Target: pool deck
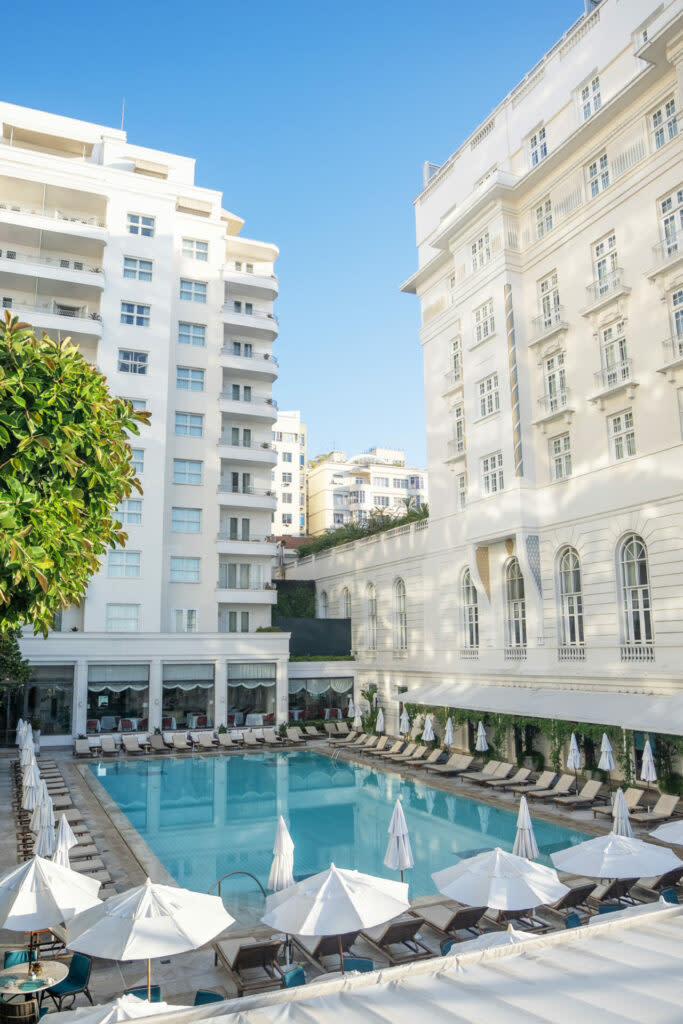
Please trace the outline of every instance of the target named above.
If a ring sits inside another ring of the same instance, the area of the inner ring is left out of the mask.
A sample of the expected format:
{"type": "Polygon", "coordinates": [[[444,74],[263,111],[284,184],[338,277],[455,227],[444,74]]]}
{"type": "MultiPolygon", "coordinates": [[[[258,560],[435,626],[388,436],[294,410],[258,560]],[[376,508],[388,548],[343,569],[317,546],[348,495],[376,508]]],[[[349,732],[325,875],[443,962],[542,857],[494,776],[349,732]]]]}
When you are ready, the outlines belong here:
{"type": "MultiPolygon", "coordinates": [[[[118,891],[140,884],[149,876],[163,884],[176,884],[174,879],[104,789],[88,766],[94,761],[75,760],[69,750],[58,748],[44,751],[45,755],[57,761],[72,795],[74,805],[79,809],[118,891]]],[[[152,962],[153,983],[162,985],[164,999],[178,1005],[192,1005],[196,989],[210,989],[232,998],[236,993],[232,981],[220,965],[214,966],[211,947],[152,962]]],[[[487,787],[425,773],[417,768],[391,766],[391,773],[428,785],[443,792],[471,798],[490,805],[515,811],[518,800],[516,795],[493,792],[487,787]]],[[[124,989],[145,983],[145,962],[121,964],[96,959],[92,972],[91,987],[96,1003],[117,997],[124,989]]],[[[0,807],[11,824],[0,833],[0,853],[3,871],[18,863],[9,768],[10,757],[0,759],[0,807]]],[[[591,810],[569,812],[534,803],[532,817],[597,835],[608,831],[608,821],[594,819],[591,810]]],[[[255,920],[247,925],[243,919],[224,934],[231,939],[271,934],[255,920]]],[[[359,752],[341,749],[336,755],[338,759],[383,770],[387,767],[374,763],[359,752]]],[[[14,933],[0,930],[0,952],[22,946],[21,938],[14,933]]],[[[423,941],[438,955],[440,936],[425,926],[421,933],[423,941]]],[[[386,966],[379,955],[359,941],[354,948],[373,959],[378,967],[386,966]]],[[[411,900],[414,909],[441,901],[442,897],[436,894],[411,900]]],[[[333,752],[325,740],[311,742],[307,748],[329,756],[333,752]]],[[[203,754],[208,757],[236,756],[229,751],[203,754]]],[[[319,972],[305,964],[309,979],[319,972]]],[[[184,754],[165,754],[161,757],[191,756],[184,754]]],[[[149,755],[146,759],[156,759],[160,755],[149,755]]]]}

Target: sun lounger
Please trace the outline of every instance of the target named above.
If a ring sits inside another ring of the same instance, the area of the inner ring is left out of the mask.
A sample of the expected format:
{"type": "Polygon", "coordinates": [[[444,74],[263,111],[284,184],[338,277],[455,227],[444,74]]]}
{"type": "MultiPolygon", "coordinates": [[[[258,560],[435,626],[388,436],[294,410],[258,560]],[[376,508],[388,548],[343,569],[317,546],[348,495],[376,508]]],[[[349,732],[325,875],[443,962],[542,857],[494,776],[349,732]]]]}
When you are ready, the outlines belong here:
{"type": "Polygon", "coordinates": [[[495,760],[491,760],[486,764],[482,770],[464,773],[461,778],[465,781],[479,781],[489,779],[496,777],[497,772],[502,762],[495,760]]]}
{"type": "Polygon", "coordinates": [[[362,732],[356,735],[355,739],[347,744],[351,747],[358,747],[364,745],[370,737],[370,734],[362,732]]]}
{"type": "Polygon", "coordinates": [[[376,748],[380,737],[376,735],[370,735],[367,740],[365,744],[363,744],[363,750],[366,751],[376,748]]]}
{"type": "Polygon", "coordinates": [[[341,736],[348,735],[350,731],[347,722],[341,722],[339,723],[331,723],[336,726],[337,735],[341,736]]]}
{"type": "Polygon", "coordinates": [[[282,746],[282,741],[279,735],[271,728],[267,728],[263,730],[264,742],[266,746],[282,746]]]}
{"type": "Polygon", "coordinates": [[[218,732],[218,749],[237,749],[238,745],[233,741],[228,733],[222,733],[218,732]]]}
{"type": "Polygon", "coordinates": [[[262,745],[257,739],[253,731],[248,730],[243,733],[243,738],[245,747],[261,747],[262,745]]]}
{"type": "Polygon", "coordinates": [[[342,737],[337,738],[333,736],[329,737],[328,743],[335,748],[352,744],[361,735],[358,731],[353,731],[342,737]]]}
{"type": "Polygon", "coordinates": [[[369,752],[369,756],[374,756],[385,749],[388,743],[388,736],[381,736],[378,742],[372,751],[369,752]]]}
{"type": "MultiPolygon", "coordinates": [[[[635,787],[629,787],[624,792],[624,797],[629,814],[636,810],[646,791],[635,787]]],[[[612,817],[613,813],[613,809],[611,803],[605,807],[593,807],[592,809],[594,818],[598,816],[612,817]]]]}
{"type": "Polygon", "coordinates": [[[546,790],[553,786],[558,776],[552,771],[543,771],[539,777],[534,782],[530,782],[519,785],[510,785],[509,789],[511,792],[527,794],[537,791],[546,790]]]}
{"type": "Polygon", "coordinates": [[[158,753],[162,752],[166,753],[169,751],[169,747],[161,734],[152,734],[150,737],[150,747],[153,752],[158,753]]]}
{"type": "Polygon", "coordinates": [[[575,795],[562,796],[553,798],[553,802],[558,806],[566,806],[573,809],[582,806],[589,806],[600,799],[605,799],[599,795],[602,787],[602,780],[588,780],[579,793],[575,795]]]}
{"type": "Polygon", "coordinates": [[[101,739],[101,751],[104,756],[113,756],[118,754],[119,752],[113,736],[105,735],[101,739]]]}
{"type": "Polygon", "coordinates": [[[434,748],[431,752],[423,754],[420,758],[412,758],[412,762],[417,764],[420,769],[425,769],[431,765],[437,764],[445,752],[443,748],[434,748]]]}
{"type": "Polygon", "coordinates": [[[391,965],[409,962],[433,956],[433,951],[418,938],[417,933],[425,922],[424,918],[407,915],[403,915],[380,926],[362,931],[361,935],[367,943],[388,960],[391,965]],[[404,947],[398,951],[393,948],[397,946],[404,947]]]}
{"type": "Polygon", "coordinates": [[[457,938],[457,931],[466,931],[476,936],[481,932],[477,926],[487,909],[486,907],[477,907],[459,906],[455,904],[440,903],[422,907],[412,913],[416,916],[422,918],[427,925],[444,936],[457,938]]]}
{"type": "Polygon", "coordinates": [[[663,794],[659,798],[654,807],[650,810],[635,813],[631,814],[631,821],[636,824],[645,826],[655,822],[665,821],[672,817],[673,813],[677,806],[680,799],[678,795],[663,794]]]}
{"type": "Polygon", "coordinates": [[[542,916],[546,915],[552,920],[563,919],[569,911],[583,910],[586,914],[595,913],[595,905],[592,906],[587,902],[595,888],[595,884],[591,882],[571,887],[568,892],[555,903],[539,908],[538,912],[542,916]]]}
{"type": "Polygon", "coordinates": [[[562,775],[554,787],[546,790],[532,790],[527,793],[527,797],[535,799],[540,799],[545,801],[560,796],[568,795],[571,788],[575,781],[574,776],[570,775],[562,775]]]}
{"type": "Polygon", "coordinates": [[[297,739],[304,742],[309,738],[302,732],[299,726],[295,725],[290,727],[292,732],[293,732],[297,739]]]}
{"type": "Polygon", "coordinates": [[[287,738],[289,742],[295,745],[301,745],[306,742],[296,734],[293,728],[287,728],[286,731],[287,738]]]}
{"type": "Polygon", "coordinates": [[[513,763],[501,762],[495,770],[493,774],[493,779],[489,777],[479,777],[469,776],[466,774],[461,776],[461,779],[467,779],[478,784],[485,785],[488,781],[497,780],[505,780],[514,769],[513,763]]]}
{"type": "Polygon", "coordinates": [[[89,741],[86,739],[76,739],[74,742],[74,757],[88,757],[93,756],[94,749],[90,747],[89,741]]]}
{"type": "Polygon", "coordinates": [[[100,852],[95,845],[92,843],[88,845],[82,845],[78,844],[69,850],[69,856],[70,862],[98,857],[100,852]]]}
{"type": "Polygon", "coordinates": [[[90,875],[96,872],[105,870],[105,866],[102,860],[98,858],[91,858],[81,861],[77,860],[72,863],[70,857],[71,869],[78,872],[78,873],[90,875]]]}
{"type": "Polygon", "coordinates": [[[531,770],[526,768],[521,768],[510,778],[497,778],[484,780],[485,784],[489,787],[497,789],[504,789],[510,786],[520,784],[526,781],[531,774],[531,770]]]}
{"type": "Polygon", "coordinates": [[[324,722],[324,729],[329,739],[339,734],[337,728],[337,723],[333,722],[324,722]]]}
{"type": "Polygon", "coordinates": [[[315,726],[309,725],[303,727],[306,735],[312,738],[320,738],[322,735],[315,726]]]}
{"type": "Polygon", "coordinates": [[[371,752],[370,756],[377,757],[378,759],[389,758],[397,755],[401,753],[402,749],[405,745],[403,740],[397,740],[392,743],[391,747],[386,747],[380,751],[375,750],[371,752]]]}
{"type": "Polygon", "coordinates": [[[628,878],[626,879],[614,879],[597,885],[593,890],[590,896],[590,904],[597,906],[604,905],[615,900],[620,903],[634,904],[638,902],[636,898],[629,895],[629,891],[640,881],[636,878],[628,878]]]}
{"type": "Polygon", "coordinates": [[[208,750],[215,750],[217,745],[212,732],[199,732],[197,735],[198,741],[198,745],[201,749],[208,750]]]}
{"type": "Polygon", "coordinates": [[[61,796],[60,795],[52,797],[53,809],[55,811],[65,811],[70,809],[74,806],[70,795],[61,796]]]}
{"type": "Polygon", "coordinates": [[[327,970],[327,966],[324,961],[327,957],[336,957],[337,965],[339,961],[339,950],[340,942],[344,954],[348,953],[355,954],[352,948],[360,933],[356,931],[337,936],[337,935],[319,937],[315,936],[293,936],[293,943],[305,958],[318,967],[327,970]]]}
{"type": "Polygon", "coordinates": [[[192,745],[188,742],[185,733],[174,733],[172,737],[172,741],[173,751],[177,750],[187,752],[192,752],[192,745]]]}
{"type": "Polygon", "coordinates": [[[466,771],[474,761],[474,756],[460,753],[451,755],[445,764],[435,764],[425,765],[425,771],[431,772],[446,776],[459,774],[466,771]]]}
{"type": "Polygon", "coordinates": [[[146,752],[144,748],[140,746],[139,741],[137,736],[124,734],[121,738],[123,747],[127,754],[132,754],[136,755],[145,754],[146,752]]]}
{"type": "Polygon", "coordinates": [[[277,961],[278,952],[282,944],[282,938],[263,940],[258,940],[252,937],[247,937],[243,939],[223,940],[214,943],[214,949],[217,959],[228,972],[237,988],[238,997],[247,993],[282,987],[282,972],[277,961]]]}
{"type": "Polygon", "coordinates": [[[407,747],[403,753],[398,755],[393,755],[389,760],[393,763],[401,763],[410,759],[418,751],[418,755],[427,748],[423,746],[418,747],[417,743],[409,743],[407,747]]]}
{"type": "Polygon", "coordinates": [[[634,888],[634,894],[645,899],[658,899],[662,890],[677,886],[683,877],[683,867],[679,867],[658,876],[640,878],[637,884],[634,888]]]}

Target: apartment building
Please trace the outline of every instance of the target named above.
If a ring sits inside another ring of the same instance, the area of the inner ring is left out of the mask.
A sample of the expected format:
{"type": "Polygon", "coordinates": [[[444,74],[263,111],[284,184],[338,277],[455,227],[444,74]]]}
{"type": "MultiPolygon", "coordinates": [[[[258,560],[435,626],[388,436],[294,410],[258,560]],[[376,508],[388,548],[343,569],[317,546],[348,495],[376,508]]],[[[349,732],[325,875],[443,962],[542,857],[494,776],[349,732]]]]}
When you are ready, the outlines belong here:
{"type": "Polygon", "coordinates": [[[343,451],[334,451],[310,461],[307,472],[308,500],[308,527],[310,535],[318,535],[350,522],[365,522],[373,512],[393,516],[404,514],[409,507],[418,508],[426,503],[428,499],[426,471],[405,466],[405,451],[376,447],[348,459],[343,451]]]}
{"type": "Polygon", "coordinates": [[[273,534],[277,537],[289,536],[304,537],[307,531],[306,500],[306,427],[301,422],[301,415],[299,411],[280,411],[273,427],[273,438],[272,445],[277,455],[277,462],[272,472],[272,484],[276,499],[276,507],[273,519],[273,534]]]}
{"type": "Polygon", "coordinates": [[[271,394],[278,367],[272,351],[279,327],[272,307],[277,296],[276,246],[241,236],[243,219],[223,208],[222,194],[195,185],[193,159],[129,144],[125,132],[0,102],[0,298],[2,306],[56,338],[68,336],[107,377],[111,390],[151,413],[151,423],[133,442],[133,455],[144,492],[125,501],[118,514],[129,537],[127,548],[109,553],[80,607],[65,609],[48,640],[25,636],[22,648],[35,667],[34,682],[19,712],[41,718],[44,737],[106,730],[125,718],[152,728],[164,722],[225,721],[234,702],[246,704],[251,679],[264,678],[258,694],[268,714],[286,713],[286,639],[255,632],[269,623],[275,593],[270,584],[275,545],[270,539],[275,500],[270,478],[277,457],[270,443],[277,410],[271,394]],[[277,685],[282,689],[284,706],[276,708],[277,685]]]}
{"type": "Polygon", "coordinates": [[[425,164],[424,187],[415,201],[419,268],[402,287],[421,301],[430,496],[430,520],[304,559],[288,574],[314,579],[331,607],[351,608],[359,681],[379,684],[389,722],[395,728],[399,694],[424,703],[613,725],[635,730],[683,734],[683,190],[680,107],[683,70],[683,16],[681,2],[603,0],[584,14],[442,165],[425,164]]]}

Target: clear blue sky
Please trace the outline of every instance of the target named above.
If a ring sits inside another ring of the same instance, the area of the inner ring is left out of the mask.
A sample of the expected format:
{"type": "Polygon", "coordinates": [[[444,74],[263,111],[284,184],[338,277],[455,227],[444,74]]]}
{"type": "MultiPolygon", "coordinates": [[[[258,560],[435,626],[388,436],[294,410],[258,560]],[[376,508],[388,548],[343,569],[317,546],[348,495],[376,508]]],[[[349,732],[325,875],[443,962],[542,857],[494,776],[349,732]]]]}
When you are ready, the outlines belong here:
{"type": "Polygon", "coordinates": [[[124,94],[129,141],[197,158],[197,184],[224,191],[225,206],[245,218],[244,234],[279,244],[281,295],[277,307],[282,331],[275,347],[282,371],[274,392],[281,409],[300,409],[308,426],[309,456],[336,446],[351,453],[376,444],[404,447],[413,464],[425,462],[424,399],[417,298],[398,293],[398,286],[417,266],[412,201],[420,189],[422,161],[442,162],[583,11],[582,0],[558,0],[535,8],[503,0],[422,0],[421,4],[398,0],[249,0],[191,4],[118,1],[115,5],[70,0],[65,6],[40,0],[29,6],[8,3],[2,13],[6,73],[1,90],[4,100],[118,127],[124,94]]]}

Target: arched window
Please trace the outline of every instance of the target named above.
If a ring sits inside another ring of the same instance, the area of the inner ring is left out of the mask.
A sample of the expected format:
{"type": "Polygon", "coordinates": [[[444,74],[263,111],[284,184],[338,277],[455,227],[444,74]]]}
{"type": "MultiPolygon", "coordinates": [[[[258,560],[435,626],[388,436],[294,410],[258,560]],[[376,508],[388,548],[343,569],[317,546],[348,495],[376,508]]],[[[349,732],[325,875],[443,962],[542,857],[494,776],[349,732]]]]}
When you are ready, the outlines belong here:
{"type": "Polygon", "coordinates": [[[561,647],[578,647],[584,644],[583,608],[582,601],[581,571],[578,553],[571,547],[565,547],[560,553],[558,563],[560,607],[560,634],[559,638],[561,647]]]}
{"type": "Polygon", "coordinates": [[[374,584],[369,583],[367,587],[366,596],[366,638],[368,650],[376,650],[377,646],[377,609],[376,592],[374,584]]]}
{"type": "Polygon", "coordinates": [[[479,643],[478,600],[477,590],[472,580],[470,570],[466,568],[462,577],[462,595],[463,615],[464,647],[470,649],[478,649],[479,643]]]}
{"type": "Polygon", "coordinates": [[[653,630],[651,612],[651,603],[646,545],[640,536],[632,534],[623,539],[619,553],[620,576],[624,622],[624,644],[650,644],[653,639],[653,630]]]}
{"type": "Polygon", "coordinates": [[[328,595],[326,591],[322,590],[319,597],[319,610],[318,617],[321,619],[326,619],[328,616],[328,595]]]}
{"type": "Polygon", "coordinates": [[[399,578],[395,581],[394,588],[394,650],[399,651],[403,651],[407,650],[407,625],[406,602],[406,590],[404,580],[399,578]]]}
{"type": "Polygon", "coordinates": [[[524,578],[517,558],[513,558],[506,564],[505,573],[506,616],[506,646],[513,648],[525,648],[527,643],[525,596],[524,578]]]}
{"type": "Polygon", "coordinates": [[[351,619],[351,598],[349,589],[345,587],[342,591],[341,598],[341,617],[351,619]]]}

